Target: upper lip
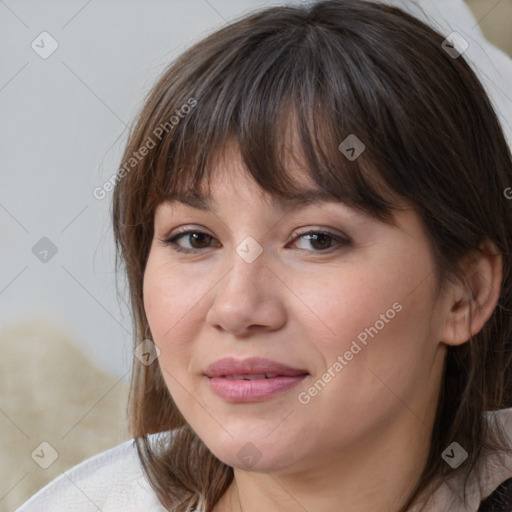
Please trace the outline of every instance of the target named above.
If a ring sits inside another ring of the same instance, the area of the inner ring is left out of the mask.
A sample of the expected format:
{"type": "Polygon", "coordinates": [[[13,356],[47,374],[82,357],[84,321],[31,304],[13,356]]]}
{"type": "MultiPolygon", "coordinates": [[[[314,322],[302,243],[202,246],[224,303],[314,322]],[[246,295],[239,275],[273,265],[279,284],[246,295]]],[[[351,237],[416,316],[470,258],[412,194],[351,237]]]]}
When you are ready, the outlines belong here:
{"type": "Polygon", "coordinates": [[[228,357],[217,360],[213,363],[205,370],[204,374],[209,377],[222,377],[230,375],[263,374],[269,374],[283,376],[295,376],[308,374],[307,370],[291,367],[281,363],[267,359],[259,358],[235,359],[237,358],[228,357]]]}

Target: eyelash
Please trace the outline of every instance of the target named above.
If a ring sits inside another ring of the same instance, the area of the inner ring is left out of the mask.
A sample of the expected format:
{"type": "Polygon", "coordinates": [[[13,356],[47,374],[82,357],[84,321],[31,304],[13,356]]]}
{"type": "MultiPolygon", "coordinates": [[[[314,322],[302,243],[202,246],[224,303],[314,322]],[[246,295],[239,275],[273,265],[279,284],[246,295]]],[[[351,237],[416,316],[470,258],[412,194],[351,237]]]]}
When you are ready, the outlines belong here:
{"type": "MultiPolygon", "coordinates": [[[[180,247],[177,243],[179,239],[191,234],[200,234],[208,236],[213,239],[215,238],[200,230],[183,230],[168,238],[159,240],[166,245],[171,246],[174,251],[181,253],[193,253],[204,249],[193,249],[180,247]]],[[[339,244],[338,250],[339,248],[349,246],[353,243],[348,238],[344,238],[331,232],[322,230],[312,230],[305,232],[293,232],[293,240],[309,235],[322,235],[327,236],[339,244]]],[[[326,249],[307,251],[308,252],[314,252],[325,253],[332,252],[331,249],[336,250],[336,246],[331,246],[326,249]]],[[[203,248],[208,249],[209,247],[203,248]]]]}

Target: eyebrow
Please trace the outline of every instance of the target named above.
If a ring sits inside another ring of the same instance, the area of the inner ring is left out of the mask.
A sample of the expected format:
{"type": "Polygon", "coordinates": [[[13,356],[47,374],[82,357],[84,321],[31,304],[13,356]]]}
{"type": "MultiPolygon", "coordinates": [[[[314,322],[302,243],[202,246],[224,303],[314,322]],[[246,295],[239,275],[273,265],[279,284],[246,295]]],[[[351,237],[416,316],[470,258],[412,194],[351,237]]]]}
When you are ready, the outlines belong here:
{"type": "MultiPolygon", "coordinates": [[[[312,204],[316,204],[328,202],[343,203],[341,199],[337,198],[330,193],[320,189],[308,189],[303,191],[298,195],[290,197],[286,197],[274,196],[274,200],[280,209],[285,210],[295,210],[312,204]]],[[[211,197],[198,194],[193,195],[189,194],[178,194],[168,201],[170,203],[179,202],[198,209],[206,211],[213,211],[217,210],[215,202],[211,197]]]]}

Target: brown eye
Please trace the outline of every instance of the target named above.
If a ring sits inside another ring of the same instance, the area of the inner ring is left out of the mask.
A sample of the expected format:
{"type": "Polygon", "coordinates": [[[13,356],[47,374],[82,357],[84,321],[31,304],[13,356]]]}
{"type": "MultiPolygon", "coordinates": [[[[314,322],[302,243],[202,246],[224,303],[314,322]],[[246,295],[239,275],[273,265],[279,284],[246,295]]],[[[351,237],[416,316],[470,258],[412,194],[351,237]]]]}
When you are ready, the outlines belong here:
{"type": "Polygon", "coordinates": [[[193,252],[194,250],[198,250],[210,247],[214,237],[200,231],[187,230],[162,241],[167,245],[171,245],[176,252],[193,252]],[[183,242],[178,242],[182,239],[186,241],[185,245],[182,245],[183,242]]]}
{"type": "Polygon", "coordinates": [[[201,232],[191,232],[186,235],[189,237],[189,241],[192,247],[196,249],[207,247],[212,238],[211,236],[201,232]]]}
{"type": "Polygon", "coordinates": [[[341,247],[350,245],[350,240],[328,232],[316,231],[312,231],[305,233],[296,233],[295,235],[299,241],[304,240],[307,247],[300,247],[298,248],[308,250],[311,252],[317,252],[326,251],[337,246],[341,247]]]}
{"type": "Polygon", "coordinates": [[[332,246],[332,242],[333,240],[331,236],[327,234],[323,233],[318,233],[316,234],[310,234],[306,235],[306,239],[310,241],[312,247],[319,250],[323,250],[327,249],[332,246]]]}

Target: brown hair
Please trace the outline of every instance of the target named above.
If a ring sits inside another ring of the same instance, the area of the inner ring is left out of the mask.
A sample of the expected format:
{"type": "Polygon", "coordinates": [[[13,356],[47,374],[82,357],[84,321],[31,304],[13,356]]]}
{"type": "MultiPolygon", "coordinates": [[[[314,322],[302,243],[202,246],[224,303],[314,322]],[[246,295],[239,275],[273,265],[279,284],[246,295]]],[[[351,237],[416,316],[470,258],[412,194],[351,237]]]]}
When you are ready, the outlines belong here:
{"type": "MultiPolygon", "coordinates": [[[[433,250],[439,284],[461,277],[460,260],[487,238],[494,242],[503,256],[504,275],[499,304],[482,330],[465,344],[448,350],[428,461],[417,486],[402,510],[406,510],[420,494],[456,471],[467,477],[477,466],[484,449],[503,450],[506,441],[497,427],[488,428],[483,412],[511,406],[512,303],[511,244],[512,209],[502,193],[512,182],[510,151],[496,115],[483,88],[463,56],[454,58],[442,49],[443,36],[415,18],[394,7],[362,0],[329,0],[310,5],[271,7],[233,22],[194,45],[172,63],[149,94],[129,137],[113,197],[113,224],[118,256],[125,265],[133,313],[135,344],[152,337],[143,307],[142,280],[153,235],[155,206],[185,191],[195,191],[210,178],[216,159],[231,140],[236,142],[246,169],[263,189],[278,196],[292,196],[300,192],[286,168],[285,158],[292,150],[285,145],[287,130],[295,129],[301,155],[311,178],[334,197],[385,222],[393,222],[393,201],[383,191],[391,191],[414,206],[421,216],[433,250]],[[440,454],[455,439],[470,455],[459,469],[451,471],[440,454]],[[352,133],[367,146],[358,159],[350,161],[337,147],[352,133]]],[[[179,512],[202,504],[210,512],[233,480],[233,469],[216,458],[189,427],[170,396],[158,364],[145,365],[134,359],[129,409],[132,432],[144,470],[163,505],[179,512]],[[172,430],[175,442],[164,440],[156,451],[147,435],[172,430]]]]}

